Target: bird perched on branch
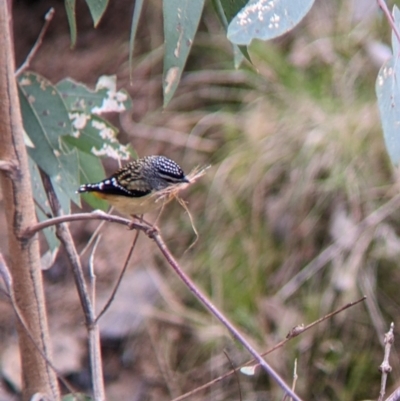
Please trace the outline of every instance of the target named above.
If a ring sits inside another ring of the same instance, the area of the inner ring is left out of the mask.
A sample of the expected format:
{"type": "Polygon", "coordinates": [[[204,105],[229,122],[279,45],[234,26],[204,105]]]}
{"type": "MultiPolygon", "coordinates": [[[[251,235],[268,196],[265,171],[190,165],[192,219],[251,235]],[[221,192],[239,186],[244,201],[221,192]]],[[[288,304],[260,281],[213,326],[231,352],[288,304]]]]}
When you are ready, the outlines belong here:
{"type": "Polygon", "coordinates": [[[182,184],[187,184],[191,182],[185,175],[181,167],[175,162],[164,156],[151,155],[135,160],[121,168],[108,178],[98,183],[86,184],[79,186],[78,193],[90,192],[98,197],[107,201],[117,210],[123,214],[131,215],[140,215],[161,207],[166,203],[170,201],[182,187],[182,184]]]}

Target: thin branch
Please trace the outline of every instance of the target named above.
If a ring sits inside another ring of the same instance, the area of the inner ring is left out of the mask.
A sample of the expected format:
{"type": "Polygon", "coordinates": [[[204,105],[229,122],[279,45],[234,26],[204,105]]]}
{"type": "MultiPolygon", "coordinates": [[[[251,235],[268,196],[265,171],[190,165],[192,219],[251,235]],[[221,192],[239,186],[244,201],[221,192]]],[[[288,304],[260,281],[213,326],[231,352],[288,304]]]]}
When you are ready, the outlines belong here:
{"type": "Polygon", "coordinates": [[[225,356],[229,362],[231,366],[232,369],[231,369],[234,373],[236,381],[238,386],[239,400],[242,401],[242,396],[240,380],[238,373],[238,369],[235,368],[233,363],[226,350],[223,351],[225,356]]]}
{"type": "Polygon", "coordinates": [[[35,43],[25,60],[23,64],[19,67],[15,73],[16,78],[24,71],[29,67],[31,62],[33,58],[37,52],[43,41],[44,36],[48,28],[50,23],[54,16],[55,12],[54,8],[50,8],[50,10],[46,13],[45,17],[45,21],[43,26],[35,43]]]}
{"type": "Polygon", "coordinates": [[[89,265],[90,283],[92,292],[91,296],[93,308],[94,311],[95,309],[96,289],[96,278],[94,264],[94,257],[96,250],[102,236],[98,236],[96,240],[89,259],[89,265]]]}
{"type": "Polygon", "coordinates": [[[121,271],[117,281],[111,294],[108,300],[103,308],[96,318],[95,322],[97,323],[99,320],[107,310],[111,304],[115,297],[117,291],[127,268],[135,247],[139,236],[140,231],[136,231],[136,233],[133,241],[127,256],[123,267],[121,271]]]}
{"type": "MultiPolygon", "coordinates": [[[[294,392],[298,378],[297,371],[297,357],[294,362],[293,377],[292,389],[294,392]]],[[[286,401],[288,398],[288,396],[286,394],[283,399],[283,401],[286,401]]],[[[291,401],[291,398],[289,397],[289,401],[291,401]]]]}
{"type": "Polygon", "coordinates": [[[396,36],[399,43],[400,43],[400,34],[396,26],[394,19],[387,6],[385,0],[377,0],[377,3],[384,13],[390,25],[396,36]]]}
{"type": "Polygon", "coordinates": [[[27,228],[22,234],[24,238],[28,239],[38,232],[46,228],[57,225],[63,223],[76,221],[95,220],[104,220],[110,222],[121,224],[126,226],[130,229],[137,229],[142,231],[146,231],[149,227],[147,225],[121,217],[113,215],[110,215],[100,210],[96,210],[90,213],[78,213],[70,215],[58,216],[38,223],[33,226],[27,228]]]}
{"type": "Polygon", "coordinates": [[[296,401],[302,401],[290,388],[279,375],[261,356],[248,342],[226,317],[219,311],[195,285],[192,281],[181,268],[168,249],[159,233],[157,229],[147,230],[146,233],[156,244],[170,265],[188,288],[210,313],[212,313],[251,354],[260,364],[264,369],[275,381],[278,385],[296,401]]]}
{"type": "Polygon", "coordinates": [[[385,393],[386,387],[387,378],[388,374],[393,370],[389,363],[389,359],[391,348],[394,342],[394,336],[393,332],[394,328],[394,323],[392,322],[390,326],[390,330],[385,334],[385,338],[384,342],[385,346],[384,357],[383,361],[379,368],[382,374],[381,381],[381,386],[378,401],[383,401],[385,393]]]}
{"type": "MultiPolygon", "coordinates": [[[[89,351],[94,400],[101,401],[105,400],[105,393],[103,377],[100,342],[100,337],[99,328],[95,320],[95,313],[91,302],[79,256],[76,249],[73,239],[67,224],[61,223],[56,226],[56,235],[64,247],[68,258],[72,268],[74,279],[84,314],[88,335],[89,351]]],[[[53,214],[61,217],[62,211],[61,207],[56,195],[50,179],[45,173],[41,173],[43,184],[47,193],[49,201],[53,214]]]]}
{"type": "MultiPolygon", "coordinates": [[[[131,229],[143,231],[149,238],[153,239],[171,266],[189,289],[218,320],[227,327],[234,337],[251,353],[254,358],[294,400],[300,401],[300,399],[288,386],[273,369],[272,369],[243,337],[237,330],[214,306],[196,287],[189,277],[184,273],[169,251],[156,228],[123,218],[109,215],[98,210],[91,213],[83,213],[57,217],[30,227],[22,234],[28,238],[37,232],[45,228],[62,223],[74,221],[99,219],[124,225],[131,229]]],[[[349,304],[337,311],[330,314],[306,327],[297,327],[290,332],[287,339],[277,345],[271,350],[266,353],[268,353],[283,345],[289,339],[294,337],[321,321],[332,316],[337,313],[360,302],[365,299],[365,297],[355,302],[349,304]]],[[[174,400],[177,401],[187,397],[182,395],[174,400]]],[[[224,377],[228,376],[231,372],[224,377]]]]}
{"type": "Polygon", "coordinates": [[[385,400],[388,401],[400,401],[400,387],[399,387],[385,400]]]}
{"type": "Polygon", "coordinates": [[[96,239],[100,231],[104,225],[105,223],[105,221],[101,221],[99,225],[98,225],[88,241],[83,249],[79,252],[79,256],[82,257],[86,252],[92,244],[96,239]]]}
{"type": "MultiPolygon", "coordinates": [[[[286,338],[280,342],[270,349],[262,353],[261,356],[265,356],[273,352],[277,349],[283,347],[287,342],[322,322],[333,317],[334,315],[338,314],[351,307],[352,307],[366,299],[366,296],[356,301],[348,304],[336,310],[313,322],[306,326],[301,325],[294,328],[289,332],[286,338]]],[[[254,363],[254,360],[250,360],[243,364],[235,370],[232,370],[208,382],[203,385],[172,400],[173,401],[180,401],[189,397],[228,377],[244,367],[254,363]]],[[[258,364],[251,367],[253,372],[259,365],[258,364]]]]}
{"type": "Polygon", "coordinates": [[[35,341],[23,316],[21,312],[15,299],[15,296],[13,288],[12,277],[9,271],[9,269],[4,259],[2,254],[0,252],[0,276],[5,284],[8,297],[9,297],[11,305],[15,313],[17,318],[25,330],[27,335],[30,339],[32,343],[45,361],[51,368],[55,373],[57,377],[70,392],[79,400],[83,399],[70,384],[62,375],[54,365],[47,357],[43,351],[35,341]]]}

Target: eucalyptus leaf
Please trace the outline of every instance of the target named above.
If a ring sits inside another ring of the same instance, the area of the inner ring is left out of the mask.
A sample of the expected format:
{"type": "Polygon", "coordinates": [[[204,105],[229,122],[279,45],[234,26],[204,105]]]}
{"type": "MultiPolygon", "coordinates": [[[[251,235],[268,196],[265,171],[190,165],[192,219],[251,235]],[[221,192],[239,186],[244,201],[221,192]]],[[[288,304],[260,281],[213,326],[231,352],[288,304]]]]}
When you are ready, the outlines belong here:
{"type": "Polygon", "coordinates": [[[74,47],[76,43],[77,37],[77,33],[76,14],[76,0],[64,0],[67,17],[70,29],[71,43],[71,47],[74,47]]]}
{"type": "Polygon", "coordinates": [[[312,7],[314,0],[304,0],[300,1],[286,0],[273,0],[269,1],[261,0],[250,0],[246,6],[233,18],[228,27],[228,39],[233,43],[239,45],[249,45],[253,39],[269,40],[278,37],[291,30],[301,21],[312,7]]]}
{"type": "Polygon", "coordinates": [[[129,70],[132,71],[132,64],[134,49],[135,40],[139,23],[140,18],[144,1],[145,0],[136,0],[134,6],[132,21],[130,37],[129,54],[129,70]]]}
{"type": "Polygon", "coordinates": [[[19,87],[36,115],[42,128],[42,132],[46,140],[53,149],[60,150],[60,137],[64,135],[68,135],[72,133],[72,127],[66,106],[58,91],[46,78],[34,73],[29,72],[21,74],[18,80],[19,87]]]}
{"type": "Polygon", "coordinates": [[[56,88],[60,93],[65,104],[69,112],[82,112],[88,114],[100,114],[108,112],[120,112],[128,110],[132,107],[132,102],[128,93],[124,90],[117,90],[115,76],[101,76],[97,82],[95,90],[90,89],[86,85],[77,82],[68,77],[56,84],[56,88]]]}
{"type": "Polygon", "coordinates": [[[98,116],[94,115],[89,116],[84,113],[78,113],[76,112],[69,115],[74,119],[73,124],[76,130],[72,136],[63,137],[63,141],[68,144],[75,147],[84,152],[100,157],[106,156],[118,160],[127,160],[134,155],[133,148],[129,145],[123,145],[117,140],[116,136],[118,132],[117,128],[115,127],[107,121],[98,116]]]}
{"type": "Polygon", "coordinates": [[[77,161],[77,156],[63,148],[61,138],[72,133],[72,126],[67,109],[57,90],[49,81],[37,74],[31,73],[25,73],[20,76],[18,83],[21,107],[25,131],[26,131],[34,146],[33,148],[29,147],[28,152],[41,169],[55,182],[62,182],[62,187],[71,200],[80,205],[80,198],[75,194],[75,190],[79,183],[77,161]]]}
{"type": "Polygon", "coordinates": [[[248,0],[218,0],[220,3],[227,20],[229,24],[232,20],[238,13],[243,7],[245,7],[248,2],[248,0]]]}
{"type": "Polygon", "coordinates": [[[194,39],[202,13],[204,4],[204,0],[163,0],[164,27],[165,45],[163,80],[164,108],[166,107],[176,91],[194,39]]]}
{"type": "MultiPolygon", "coordinates": [[[[247,0],[213,0],[213,4],[219,18],[226,31],[227,31],[229,23],[238,12],[247,4],[247,0]]],[[[246,46],[239,46],[232,43],[234,58],[234,66],[237,70],[240,67],[245,57],[249,62],[251,62],[249,54],[246,46]]]]}
{"type": "MultiPolygon", "coordinates": [[[[382,125],[385,143],[386,148],[392,163],[396,166],[398,166],[400,162],[400,86],[399,82],[400,76],[400,66],[396,56],[388,60],[381,68],[378,74],[375,86],[382,125]]],[[[399,26],[398,20],[395,25],[399,26]]]]}
{"type": "Polygon", "coordinates": [[[94,22],[94,26],[96,27],[100,21],[106,9],[108,4],[108,0],[86,0],[86,2],[88,6],[94,22]]]}
{"type": "MultiPolygon", "coordinates": [[[[31,181],[32,191],[36,206],[36,214],[39,221],[44,221],[53,215],[49,205],[46,192],[44,188],[39,170],[35,162],[29,157],[28,159],[31,181]]],[[[54,226],[44,229],[43,232],[45,237],[51,254],[55,255],[58,249],[60,244],[58,239],[55,233],[55,227],[54,226]]]]}

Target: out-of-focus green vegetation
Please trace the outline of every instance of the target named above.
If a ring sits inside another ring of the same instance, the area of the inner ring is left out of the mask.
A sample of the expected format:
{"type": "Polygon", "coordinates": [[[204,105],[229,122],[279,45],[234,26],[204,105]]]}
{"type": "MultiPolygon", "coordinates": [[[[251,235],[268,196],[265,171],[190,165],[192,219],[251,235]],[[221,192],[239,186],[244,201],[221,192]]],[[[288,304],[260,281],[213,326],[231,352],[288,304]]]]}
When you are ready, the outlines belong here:
{"type": "MultiPolygon", "coordinates": [[[[211,161],[212,166],[207,175],[187,196],[199,235],[198,243],[185,254],[183,263],[197,282],[205,288],[215,302],[264,350],[279,342],[295,324],[307,324],[346,303],[367,295],[367,301],[322,324],[289,343],[283,350],[269,356],[268,360],[290,381],[295,357],[298,358],[298,392],[306,400],[328,400],[373,399],[379,393],[380,377],[377,369],[383,358],[381,343],[391,321],[396,323],[398,311],[397,291],[400,278],[397,267],[400,248],[398,233],[399,214],[396,207],[378,223],[357,232],[357,225],[397,195],[395,176],[384,147],[374,90],[374,82],[379,68],[370,49],[371,43],[387,39],[389,29],[378,12],[365,20],[352,20],[349,5],[344,2],[317,2],[310,15],[289,35],[269,43],[256,42],[248,49],[253,63],[234,73],[226,70],[226,54],[217,34],[210,44],[206,34],[200,33],[189,65],[190,69],[167,112],[176,119],[182,111],[190,109],[188,93],[192,93],[197,119],[192,130],[193,136],[199,129],[217,144],[215,150],[199,162],[211,161]],[[327,259],[314,271],[315,261],[325,250],[327,259]],[[310,277],[297,285],[293,278],[310,271],[310,277]]],[[[205,345],[210,343],[227,345],[225,334],[211,318],[197,316],[197,338],[205,345]]],[[[249,399],[256,399],[267,391],[271,399],[279,399],[279,391],[262,375],[257,379],[243,379],[249,399]]],[[[190,245],[194,238],[187,215],[181,212],[181,225],[174,235],[182,239],[184,226],[189,234],[182,249],[190,245]]],[[[189,294],[183,297],[187,302],[189,315],[199,307],[189,294]]],[[[399,367],[393,351],[394,379],[398,375],[399,367]]],[[[187,151],[186,161],[191,161],[191,151],[187,151]]],[[[213,26],[207,15],[208,29],[213,26]]],[[[232,382],[228,394],[232,395],[232,382]]]]}

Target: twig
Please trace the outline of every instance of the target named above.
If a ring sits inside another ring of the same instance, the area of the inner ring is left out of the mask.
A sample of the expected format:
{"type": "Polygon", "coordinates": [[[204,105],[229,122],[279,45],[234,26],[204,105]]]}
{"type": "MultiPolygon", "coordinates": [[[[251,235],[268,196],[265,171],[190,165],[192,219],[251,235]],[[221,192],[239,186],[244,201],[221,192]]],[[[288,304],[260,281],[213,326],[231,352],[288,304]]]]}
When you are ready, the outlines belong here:
{"type": "Polygon", "coordinates": [[[400,387],[399,387],[385,400],[388,401],[400,401],[400,387]]]}
{"type": "Polygon", "coordinates": [[[46,13],[45,18],[45,22],[34,45],[30,51],[23,64],[19,67],[15,73],[16,78],[17,77],[25,70],[29,67],[32,60],[42,43],[45,34],[52,19],[53,19],[55,12],[54,8],[50,8],[50,10],[46,13]]]}
{"type": "Polygon", "coordinates": [[[89,267],[90,281],[92,293],[91,296],[92,300],[93,310],[95,310],[96,289],[96,277],[94,267],[94,257],[99,241],[100,243],[101,236],[98,236],[96,240],[89,259],[89,267]]]}
{"type": "Polygon", "coordinates": [[[8,297],[10,298],[10,302],[13,309],[17,317],[21,324],[24,328],[27,334],[31,341],[42,357],[55,373],[57,377],[70,392],[79,400],[83,399],[61,374],[54,365],[47,357],[43,351],[40,347],[35,341],[21,312],[16,301],[13,287],[12,278],[7,265],[4,259],[2,254],[0,252],[0,276],[5,284],[8,297]]]}
{"type": "MultiPolygon", "coordinates": [[[[86,284],[82,268],[80,259],[73,241],[73,239],[67,224],[61,223],[56,226],[56,235],[64,247],[70,263],[81,304],[84,314],[88,335],[89,352],[91,369],[94,399],[97,401],[105,401],[105,393],[103,377],[100,342],[100,337],[99,328],[95,320],[95,315],[86,284]]],[[[52,184],[49,177],[45,173],[41,173],[43,184],[48,196],[49,201],[53,214],[61,217],[62,210],[53,188],[52,184]]]]}
{"type": "Polygon", "coordinates": [[[113,301],[120,284],[125,273],[137,242],[139,235],[140,231],[136,231],[136,233],[134,239],[130,248],[123,267],[121,271],[117,281],[111,294],[108,300],[101,311],[96,318],[95,322],[97,323],[102,316],[107,310],[113,301]]]}
{"type": "MultiPolygon", "coordinates": [[[[301,325],[294,328],[289,332],[286,338],[280,342],[270,349],[262,353],[261,356],[265,356],[273,352],[277,349],[282,347],[289,341],[293,338],[299,335],[315,326],[323,321],[328,319],[357,304],[365,300],[366,296],[356,301],[348,304],[344,306],[313,322],[306,326],[301,325]]],[[[235,371],[240,370],[244,367],[249,365],[255,361],[251,360],[244,363],[240,368],[239,366],[236,370],[232,370],[212,380],[199,387],[176,398],[171,401],[180,401],[193,395],[200,391],[205,389],[218,382],[235,373],[235,371]]],[[[251,367],[253,371],[260,365],[257,364],[251,367]]]]}
{"type": "Polygon", "coordinates": [[[383,401],[383,399],[385,394],[387,378],[388,374],[392,371],[392,369],[389,363],[389,359],[391,348],[394,342],[394,336],[393,332],[394,328],[394,323],[392,322],[390,326],[390,330],[385,334],[385,338],[384,342],[385,346],[384,357],[383,361],[379,368],[382,374],[381,381],[380,395],[379,396],[378,401],[383,401]]]}
{"type": "Polygon", "coordinates": [[[79,252],[79,256],[82,257],[86,252],[95,240],[96,240],[97,236],[104,225],[105,223],[105,221],[101,221],[99,225],[98,225],[88,241],[83,249],[79,252]]]}
{"type": "Polygon", "coordinates": [[[387,6],[385,1],[383,0],[377,0],[377,3],[384,13],[390,25],[396,36],[399,43],[400,45],[400,34],[396,26],[394,19],[387,6]]]}
{"type": "Polygon", "coordinates": [[[296,401],[302,401],[290,388],[279,375],[261,356],[249,343],[233,325],[207,298],[195,285],[192,281],[181,268],[168,249],[159,233],[157,229],[147,230],[146,233],[156,244],[170,265],[188,288],[203,305],[228,329],[231,333],[249,352],[260,364],[264,369],[275,381],[278,385],[296,401]]]}
{"type": "Polygon", "coordinates": [[[241,390],[240,379],[237,371],[239,370],[235,368],[233,363],[226,350],[223,351],[225,356],[228,360],[230,364],[232,369],[231,369],[234,373],[235,377],[238,387],[239,396],[239,400],[242,401],[242,394],[241,390]]]}
{"type": "MultiPolygon", "coordinates": [[[[126,226],[131,229],[135,229],[143,231],[149,238],[153,239],[171,266],[189,289],[218,320],[228,328],[236,339],[251,353],[254,358],[294,400],[300,401],[300,399],[287,385],[280,377],[262,358],[233,326],[197,288],[188,276],[181,269],[166,246],[157,230],[153,227],[128,220],[117,216],[108,215],[98,210],[91,213],[83,213],[57,217],[30,227],[24,231],[23,235],[28,238],[37,232],[45,228],[62,223],[71,221],[88,220],[93,220],[98,219],[121,224],[126,226]]],[[[269,351],[263,354],[264,355],[283,345],[289,339],[294,337],[313,326],[319,322],[332,316],[335,314],[364,300],[365,296],[363,298],[353,303],[348,304],[337,311],[330,314],[306,327],[297,327],[290,332],[287,339],[278,344],[269,351]]],[[[174,399],[177,401],[186,397],[186,395],[174,399]]],[[[222,377],[225,377],[234,372],[230,372],[222,377]]],[[[209,387],[209,383],[201,388],[209,387]]],[[[212,381],[213,383],[220,380],[212,381]]]]}
{"type": "Polygon", "coordinates": [[[125,218],[113,215],[110,215],[100,210],[96,210],[90,213],[78,213],[70,215],[57,216],[52,218],[38,223],[33,226],[27,228],[22,234],[24,238],[28,239],[38,232],[46,228],[57,225],[63,223],[76,221],[93,220],[104,220],[110,222],[121,224],[126,226],[130,229],[138,229],[144,231],[148,228],[148,226],[125,218]]]}
{"type": "MultiPolygon", "coordinates": [[[[297,360],[296,358],[294,362],[293,377],[292,389],[294,392],[294,388],[295,389],[298,377],[297,372],[297,360]]],[[[283,399],[283,401],[287,401],[286,400],[288,397],[286,394],[283,399]]],[[[289,401],[292,399],[290,398],[289,398],[289,401]]]]}

